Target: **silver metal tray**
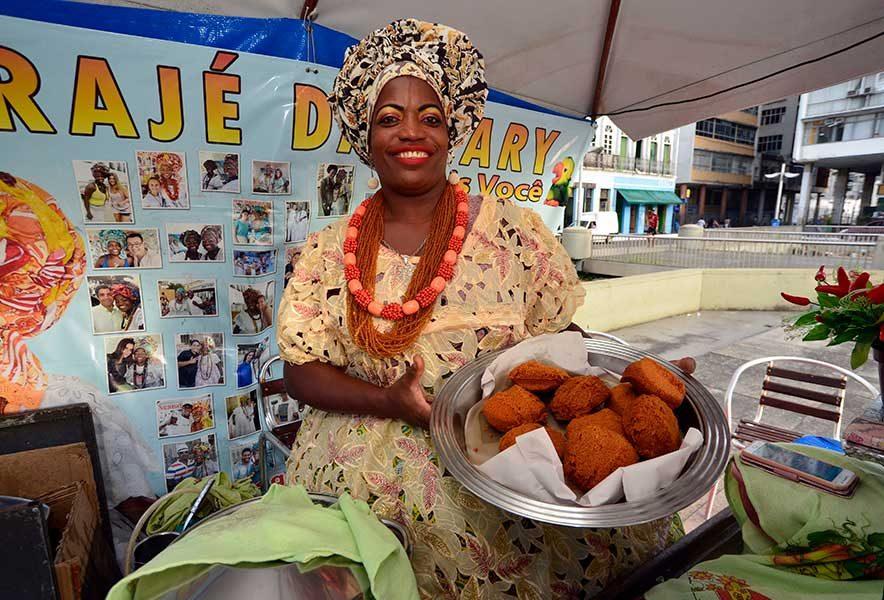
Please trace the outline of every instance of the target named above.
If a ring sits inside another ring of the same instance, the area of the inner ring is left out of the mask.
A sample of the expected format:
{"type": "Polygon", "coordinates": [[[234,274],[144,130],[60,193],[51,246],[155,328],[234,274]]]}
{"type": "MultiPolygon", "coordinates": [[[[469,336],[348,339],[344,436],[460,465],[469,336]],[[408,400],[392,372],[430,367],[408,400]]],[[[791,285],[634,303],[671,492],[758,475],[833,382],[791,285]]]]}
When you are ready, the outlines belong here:
{"type": "Polygon", "coordinates": [[[656,360],[685,381],[686,399],[675,412],[683,432],[694,426],[702,432],[705,441],[687,463],[680,476],[669,486],[647,500],[619,503],[595,507],[565,506],[535,500],[487,478],[470,463],[465,452],[464,425],[467,412],[481,397],[481,376],[485,369],[501,351],[487,354],[460,369],[448,380],[434,400],[430,425],[430,433],[440,460],[447,471],[476,496],[506,511],[541,522],[574,527],[615,527],[639,524],[667,516],[695,502],[713,485],[724,469],[729,455],[730,439],[728,425],[720,405],[704,386],[663,359],[622,344],[592,339],[585,340],[589,363],[618,374],[630,363],[646,357],[656,360]]]}

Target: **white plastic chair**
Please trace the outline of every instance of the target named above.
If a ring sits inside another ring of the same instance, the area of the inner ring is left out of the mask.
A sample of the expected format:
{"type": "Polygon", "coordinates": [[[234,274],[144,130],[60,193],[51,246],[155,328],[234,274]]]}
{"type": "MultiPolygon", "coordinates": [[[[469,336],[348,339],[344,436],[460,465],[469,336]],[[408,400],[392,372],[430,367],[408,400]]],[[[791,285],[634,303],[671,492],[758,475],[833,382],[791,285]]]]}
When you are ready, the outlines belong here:
{"type": "MultiPolygon", "coordinates": [[[[725,393],[725,414],[731,434],[732,446],[742,448],[757,440],[777,442],[788,442],[803,437],[804,433],[761,423],[765,406],[789,411],[833,422],[833,438],[840,440],[844,401],[848,380],[852,380],[863,386],[873,397],[878,395],[878,391],[872,384],[850,370],[822,361],[801,357],[773,356],[751,360],[740,366],[732,376],[725,393]],[[752,420],[743,420],[735,427],[731,420],[733,395],[739,381],[748,369],[764,363],[768,364],[762,384],[756,415],[752,420]],[[768,395],[770,392],[828,405],[833,408],[824,408],[768,395]],[[830,394],[818,389],[799,387],[793,384],[779,381],[783,379],[836,390],[830,394]],[[783,363],[813,365],[814,372],[805,372],[783,367],[783,363]],[[828,375],[825,371],[836,374],[836,376],[828,375]]],[[[706,519],[710,518],[718,485],[717,481],[709,493],[706,510],[706,519]]]]}

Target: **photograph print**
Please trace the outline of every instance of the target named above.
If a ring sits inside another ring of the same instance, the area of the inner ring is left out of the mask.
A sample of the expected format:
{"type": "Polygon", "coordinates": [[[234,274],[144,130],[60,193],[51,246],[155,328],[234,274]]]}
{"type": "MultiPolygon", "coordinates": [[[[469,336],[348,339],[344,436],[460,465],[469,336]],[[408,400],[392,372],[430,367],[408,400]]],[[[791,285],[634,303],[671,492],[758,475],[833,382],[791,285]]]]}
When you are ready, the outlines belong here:
{"type": "Polygon", "coordinates": [[[294,202],[286,202],[286,243],[301,243],[305,241],[309,231],[309,224],[310,218],[309,203],[305,201],[298,201],[294,202]]]}
{"type": "Polygon", "coordinates": [[[257,404],[257,389],[231,396],[225,399],[228,428],[228,435],[231,440],[252,434],[260,430],[259,412],[257,404]]]}
{"type": "Polygon", "coordinates": [[[225,262],[224,252],[223,231],[221,224],[213,224],[207,225],[183,223],[166,223],[166,233],[167,249],[170,262],[176,263],[194,261],[225,262]]]}
{"type": "Polygon", "coordinates": [[[193,397],[161,400],[156,401],[157,433],[159,438],[175,437],[195,433],[214,428],[213,398],[211,393],[193,397]]]}
{"type": "Polygon", "coordinates": [[[160,239],[158,229],[154,228],[138,229],[119,229],[115,228],[97,229],[88,228],[87,234],[92,266],[96,269],[135,269],[158,268],[162,267],[162,260],[160,254],[160,239]]]}
{"type": "Polygon", "coordinates": [[[249,250],[233,249],[233,256],[234,276],[247,277],[254,277],[272,274],[276,272],[276,250],[249,250]]]}
{"type": "Polygon", "coordinates": [[[224,342],[222,333],[191,333],[176,335],[176,358],[178,385],[178,389],[191,389],[224,385],[225,381],[224,354],[224,342]]]}
{"type": "Polygon", "coordinates": [[[158,295],[160,306],[160,317],[165,318],[198,317],[214,317],[218,315],[217,308],[217,296],[216,281],[212,279],[167,279],[158,281],[158,295]]]}
{"type": "Polygon", "coordinates": [[[349,165],[325,163],[320,163],[317,174],[317,198],[318,216],[321,218],[336,217],[348,214],[353,192],[355,169],[354,165],[349,165]]]}
{"type": "Polygon", "coordinates": [[[242,443],[230,444],[229,448],[231,463],[231,478],[234,482],[244,479],[249,479],[256,485],[260,485],[260,447],[261,439],[242,443]]]}
{"type": "Polygon", "coordinates": [[[258,383],[261,370],[270,357],[270,340],[269,336],[264,336],[259,342],[253,343],[237,344],[237,365],[236,369],[237,383],[237,388],[244,388],[258,383]]]}
{"type": "Polygon", "coordinates": [[[141,206],[145,209],[174,209],[185,210],[190,208],[186,170],[185,154],[180,152],[164,151],[138,151],[136,155],[139,182],[141,194],[141,206]]]}
{"type": "Polygon", "coordinates": [[[230,284],[229,293],[230,316],[234,335],[253,335],[262,332],[273,325],[275,281],[249,284],[230,284]]]}
{"type": "Polygon", "coordinates": [[[99,334],[126,332],[139,332],[145,329],[144,313],[141,301],[142,296],[140,278],[138,274],[120,274],[116,275],[99,275],[87,276],[87,283],[91,307],[90,311],[93,334],[99,334]]]}
{"type": "Polygon", "coordinates": [[[160,334],[147,334],[137,333],[109,336],[105,337],[105,370],[109,393],[114,394],[164,388],[166,384],[165,379],[165,358],[163,353],[162,338],[160,334]]]}
{"type": "Polygon", "coordinates": [[[134,218],[128,167],[125,161],[108,161],[74,160],[73,167],[77,190],[85,222],[89,224],[134,223],[134,218]]]}
{"type": "Polygon", "coordinates": [[[200,191],[205,192],[217,192],[240,193],[240,181],[239,177],[240,161],[239,154],[233,153],[209,151],[199,151],[200,175],[200,191]]]}
{"type": "Polygon", "coordinates": [[[252,193],[258,194],[279,195],[287,195],[291,193],[291,170],[289,162],[269,161],[254,160],[252,163],[252,193]]]}
{"type": "Polygon", "coordinates": [[[232,203],[234,245],[248,245],[271,246],[273,242],[273,203],[269,200],[234,199],[232,203]]]}
{"type": "Polygon", "coordinates": [[[167,491],[171,491],[186,478],[191,477],[198,479],[209,477],[219,472],[219,464],[215,434],[205,434],[195,439],[175,442],[163,445],[164,473],[167,491]]]}

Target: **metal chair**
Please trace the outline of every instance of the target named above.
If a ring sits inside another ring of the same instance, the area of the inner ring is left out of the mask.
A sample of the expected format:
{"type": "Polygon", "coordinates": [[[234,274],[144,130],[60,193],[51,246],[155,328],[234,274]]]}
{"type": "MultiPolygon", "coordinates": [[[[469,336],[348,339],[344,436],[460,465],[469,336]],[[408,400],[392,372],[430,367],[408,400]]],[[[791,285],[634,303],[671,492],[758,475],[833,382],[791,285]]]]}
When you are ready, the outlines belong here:
{"type": "MultiPolygon", "coordinates": [[[[879,391],[865,379],[846,369],[826,362],[802,357],[776,356],[751,360],[740,366],[733,375],[725,392],[725,414],[731,434],[732,446],[741,449],[756,441],[792,442],[806,433],[766,424],[761,422],[765,406],[833,422],[833,438],[840,439],[844,400],[848,381],[852,379],[876,397],[879,391]],[[755,417],[751,420],[742,418],[735,428],[731,421],[733,396],[738,382],[749,368],[767,363],[755,417]],[[795,365],[811,365],[815,368],[810,372],[795,369],[795,365]]],[[[710,518],[718,486],[717,482],[710,491],[707,503],[706,518],[710,518]]]]}
{"type": "Polygon", "coordinates": [[[301,424],[301,412],[302,408],[299,402],[286,394],[284,378],[271,379],[273,365],[282,359],[276,354],[266,362],[260,371],[258,392],[263,411],[265,424],[267,428],[266,437],[269,442],[285,456],[289,454],[301,424]]]}

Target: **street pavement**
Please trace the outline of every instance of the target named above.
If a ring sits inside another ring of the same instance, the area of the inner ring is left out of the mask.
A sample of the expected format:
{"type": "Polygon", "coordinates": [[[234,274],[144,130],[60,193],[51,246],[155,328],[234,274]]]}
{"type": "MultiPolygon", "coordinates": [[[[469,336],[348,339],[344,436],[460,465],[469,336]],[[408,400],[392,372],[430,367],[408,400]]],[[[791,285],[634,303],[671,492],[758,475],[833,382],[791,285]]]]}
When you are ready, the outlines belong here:
{"type": "MultiPolygon", "coordinates": [[[[821,360],[849,369],[850,343],[829,348],[822,342],[803,342],[798,339],[791,339],[783,327],[784,320],[796,316],[794,312],[768,311],[710,311],[667,318],[610,332],[638,348],[671,359],[692,355],[697,361],[696,379],[706,386],[723,407],[725,392],[732,375],[740,365],[752,359],[770,356],[797,356],[821,360]]],[[[741,418],[753,418],[757,409],[765,365],[759,365],[746,372],[737,387],[733,400],[733,424],[741,418]]],[[[767,407],[761,421],[773,425],[817,435],[832,436],[833,427],[831,422],[767,407]]],[[[843,424],[849,423],[873,398],[863,387],[850,382],[844,406],[843,424]]],[[[703,523],[705,517],[706,495],[701,500],[680,512],[687,531],[703,523]]],[[[877,387],[877,364],[871,359],[856,373],[877,387]]],[[[728,505],[720,485],[715,504],[715,513],[728,505]]]]}

